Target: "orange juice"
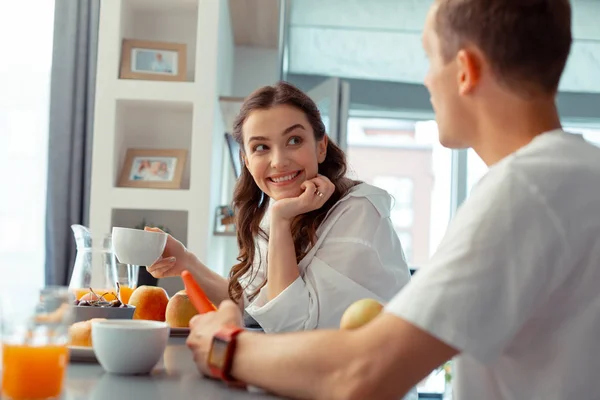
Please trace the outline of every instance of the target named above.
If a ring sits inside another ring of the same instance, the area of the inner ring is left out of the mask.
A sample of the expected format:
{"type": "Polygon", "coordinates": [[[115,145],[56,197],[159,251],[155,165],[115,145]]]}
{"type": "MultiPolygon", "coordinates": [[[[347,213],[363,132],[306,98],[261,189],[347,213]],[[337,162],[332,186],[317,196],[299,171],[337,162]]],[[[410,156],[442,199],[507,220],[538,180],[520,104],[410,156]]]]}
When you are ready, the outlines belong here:
{"type": "Polygon", "coordinates": [[[136,287],[130,288],[132,287],[121,285],[119,289],[120,296],[122,301],[124,304],[128,304],[131,295],[136,288],[136,287]]]}
{"type": "Polygon", "coordinates": [[[68,363],[68,348],[64,345],[55,345],[39,346],[3,344],[2,395],[14,400],[29,399],[43,399],[59,397],[62,390],[66,368],[68,363]]]}
{"type": "MultiPolygon", "coordinates": [[[[117,298],[111,293],[116,293],[114,289],[93,289],[94,293],[95,293],[99,296],[103,295],[106,293],[110,293],[112,294],[106,294],[103,298],[107,301],[111,301],[116,299],[117,298]]],[[[74,289],[74,292],[77,300],[79,300],[85,295],[91,291],[88,289],[80,288],[82,289],[74,289]]]]}

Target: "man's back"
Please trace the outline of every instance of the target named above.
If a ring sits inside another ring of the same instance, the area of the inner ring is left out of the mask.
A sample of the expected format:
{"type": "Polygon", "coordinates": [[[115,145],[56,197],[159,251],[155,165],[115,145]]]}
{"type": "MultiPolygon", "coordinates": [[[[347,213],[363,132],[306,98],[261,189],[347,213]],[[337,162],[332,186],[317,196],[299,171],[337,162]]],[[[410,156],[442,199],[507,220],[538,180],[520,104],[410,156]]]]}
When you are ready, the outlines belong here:
{"type": "Polygon", "coordinates": [[[532,142],[493,166],[458,212],[438,250],[424,270],[417,273],[411,286],[388,306],[389,310],[414,323],[462,352],[456,361],[456,393],[459,399],[557,399],[590,398],[596,385],[596,374],[600,367],[600,352],[596,343],[600,327],[600,150],[584,141],[580,136],[554,131],[537,136],[532,142]],[[416,292],[424,290],[440,296],[415,296],[416,292]]]}

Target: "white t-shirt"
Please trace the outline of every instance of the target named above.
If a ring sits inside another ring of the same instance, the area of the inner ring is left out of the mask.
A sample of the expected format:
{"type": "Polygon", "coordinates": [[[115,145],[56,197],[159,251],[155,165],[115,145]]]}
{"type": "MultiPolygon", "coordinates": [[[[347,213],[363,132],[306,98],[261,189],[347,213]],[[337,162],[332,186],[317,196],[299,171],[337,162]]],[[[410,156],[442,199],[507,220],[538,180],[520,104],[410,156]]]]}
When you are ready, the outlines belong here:
{"type": "MultiPolygon", "coordinates": [[[[362,298],[372,298],[387,303],[411,278],[399,240],[390,221],[391,196],[383,190],[364,183],[356,186],[332,208],[317,230],[317,242],[299,263],[300,276],[273,300],[267,301],[266,285],[251,302],[246,301],[246,312],[257,321],[266,332],[279,332],[309,330],[320,328],[338,328],[342,314],[351,303],[362,298]]],[[[267,242],[262,238],[258,243],[255,264],[257,271],[253,280],[248,275],[241,282],[243,287],[250,283],[244,294],[253,293],[264,280],[267,273],[267,242]]],[[[269,224],[267,216],[261,225],[268,233],[269,224]]]]}
{"type": "Polygon", "coordinates": [[[438,249],[429,263],[416,273],[412,281],[387,305],[386,310],[416,325],[460,351],[454,363],[455,398],[462,400],[484,400],[585,399],[600,398],[600,149],[584,141],[582,137],[553,130],[536,137],[531,143],[492,166],[457,213],[438,249]]]}

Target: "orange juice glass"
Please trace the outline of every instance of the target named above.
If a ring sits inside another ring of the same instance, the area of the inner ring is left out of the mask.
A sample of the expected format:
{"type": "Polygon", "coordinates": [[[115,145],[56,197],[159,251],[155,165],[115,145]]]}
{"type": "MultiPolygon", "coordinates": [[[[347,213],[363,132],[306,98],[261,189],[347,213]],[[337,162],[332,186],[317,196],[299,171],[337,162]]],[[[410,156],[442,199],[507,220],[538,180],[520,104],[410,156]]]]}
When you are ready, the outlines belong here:
{"type": "Polygon", "coordinates": [[[123,303],[128,304],[131,295],[136,288],[137,287],[131,287],[122,285],[121,287],[120,285],[120,294],[121,300],[123,303]]]}
{"type": "Polygon", "coordinates": [[[73,305],[75,297],[72,291],[65,287],[45,287],[47,288],[24,290],[20,288],[14,293],[2,297],[1,342],[2,355],[1,386],[2,399],[23,400],[60,398],[64,385],[65,373],[69,359],[68,354],[68,328],[74,320],[73,305]]]}
{"type": "Polygon", "coordinates": [[[137,286],[139,270],[139,266],[135,265],[116,262],[113,268],[112,278],[115,284],[119,283],[119,294],[123,303],[128,304],[130,296],[137,286]]]}
{"type": "Polygon", "coordinates": [[[3,347],[2,366],[2,396],[14,400],[37,399],[48,399],[59,398],[62,391],[68,359],[68,350],[66,345],[49,345],[35,346],[23,344],[10,344],[4,343],[3,347]]]}
{"type": "MultiPolygon", "coordinates": [[[[116,289],[109,289],[93,288],[94,293],[99,296],[105,295],[102,297],[107,301],[111,301],[116,299],[114,293],[116,293],[116,289]]],[[[76,299],[79,300],[85,295],[90,292],[90,288],[78,288],[73,290],[76,299]]]]}

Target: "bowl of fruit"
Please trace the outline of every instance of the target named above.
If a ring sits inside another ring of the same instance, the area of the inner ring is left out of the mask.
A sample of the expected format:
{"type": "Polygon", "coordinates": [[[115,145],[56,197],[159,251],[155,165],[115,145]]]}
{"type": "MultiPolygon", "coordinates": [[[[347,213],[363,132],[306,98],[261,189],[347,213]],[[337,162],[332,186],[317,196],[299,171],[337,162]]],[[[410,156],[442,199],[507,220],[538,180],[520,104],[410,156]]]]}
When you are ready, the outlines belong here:
{"type": "Polygon", "coordinates": [[[88,292],[78,297],[74,303],[75,307],[75,322],[85,321],[93,318],[116,319],[132,319],[135,310],[134,306],[128,305],[121,301],[119,294],[119,286],[118,283],[116,292],[112,291],[100,291],[89,288],[88,292]]]}

